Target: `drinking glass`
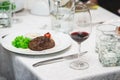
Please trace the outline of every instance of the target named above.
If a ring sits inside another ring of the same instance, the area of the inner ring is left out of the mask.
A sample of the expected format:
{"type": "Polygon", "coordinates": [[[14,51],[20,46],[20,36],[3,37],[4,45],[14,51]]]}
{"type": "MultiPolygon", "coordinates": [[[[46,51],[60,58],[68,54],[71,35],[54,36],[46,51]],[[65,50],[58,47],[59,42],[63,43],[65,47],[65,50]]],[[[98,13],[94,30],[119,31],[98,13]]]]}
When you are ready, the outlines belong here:
{"type": "Polygon", "coordinates": [[[9,1],[1,1],[0,4],[0,28],[11,27],[11,6],[9,1]]]}
{"type": "Polygon", "coordinates": [[[88,39],[88,38],[90,34],[92,29],[91,24],[91,15],[88,7],[84,4],[79,4],[81,5],[77,4],[75,7],[76,14],[75,15],[75,27],[74,28],[70,33],[71,38],[78,43],[79,47],[78,48],[79,51],[78,56],[78,60],[74,61],[70,64],[70,67],[74,69],[79,70],[87,69],[89,66],[87,62],[84,62],[80,60],[81,47],[81,43],[87,39],[88,39]]]}
{"type": "Polygon", "coordinates": [[[119,50],[120,45],[119,41],[119,37],[116,37],[116,34],[111,34],[113,35],[109,34],[109,31],[108,34],[104,34],[99,36],[99,52],[98,50],[99,56],[99,60],[102,64],[104,66],[108,67],[112,66],[116,66],[119,65],[120,61],[120,53],[119,55],[120,48],[119,50]]]}

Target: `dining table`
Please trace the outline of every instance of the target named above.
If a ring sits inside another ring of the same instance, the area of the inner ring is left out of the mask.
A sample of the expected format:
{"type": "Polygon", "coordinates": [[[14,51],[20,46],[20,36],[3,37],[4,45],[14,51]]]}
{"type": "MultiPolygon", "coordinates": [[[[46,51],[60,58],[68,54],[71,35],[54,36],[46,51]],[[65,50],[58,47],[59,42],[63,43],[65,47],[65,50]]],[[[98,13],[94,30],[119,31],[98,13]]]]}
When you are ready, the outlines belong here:
{"type": "MultiPolygon", "coordinates": [[[[51,20],[50,15],[42,16],[34,15],[32,14],[28,11],[23,11],[16,13],[17,17],[22,21],[20,23],[16,23],[11,25],[11,27],[4,28],[0,28],[0,76],[2,76],[6,78],[6,80],[120,80],[120,66],[106,67],[105,67],[101,64],[99,60],[98,53],[95,52],[95,48],[96,44],[95,45],[96,39],[96,28],[99,24],[103,22],[103,23],[106,22],[114,24],[114,21],[119,21],[120,21],[120,19],[120,17],[99,6],[98,7],[97,9],[92,9],[90,10],[92,18],[92,31],[89,38],[85,41],[83,43],[81,47],[82,51],[82,52],[87,51],[88,51],[86,54],[80,57],[80,60],[83,61],[87,62],[89,64],[89,68],[84,70],[75,70],[69,67],[70,63],[76,59],[66,60],[50,64],[40,66],[36,67],[33,67],[33,64],[37,62],[58,57],[66,56],[72,54],[74,54],[78,52],[77,49],[78,46],[75,41],[71,40],[71,44],[68,48],[64,49],[64,50],[49,54],[43,55],[35,55],[25,54],[21,54],[21,52],[11,51],[5,48],[4,47],[2,43],[7,36],[7,35],[16,33],[20,32],[29,31],[36,31],[47,30],[51,30],[51,20]]],[[[119,22],[119,26],[120,24],[120,22],[119,22]]]]}

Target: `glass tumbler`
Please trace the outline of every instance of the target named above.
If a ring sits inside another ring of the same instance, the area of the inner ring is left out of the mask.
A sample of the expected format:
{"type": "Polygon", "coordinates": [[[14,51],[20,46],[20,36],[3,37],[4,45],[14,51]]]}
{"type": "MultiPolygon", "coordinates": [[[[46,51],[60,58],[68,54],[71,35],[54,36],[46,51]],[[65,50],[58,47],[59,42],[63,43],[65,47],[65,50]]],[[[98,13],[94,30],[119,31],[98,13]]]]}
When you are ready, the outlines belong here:
{"type": "Polygon", "coordinates": [[[95,34],[97,34],[96,38],[97,36],[96,43],[96,49],[98,53],[100,62],[101,62],[103,66],[107,67],[114,66],[120,66],[120,35],[118,35],[116,31],[117,31],[116,28],[117,30],[117,26],[112,24],[103,24],[97,27],[97,29],[98,32],[95,34]]]}
{"type": "Polygon", "coordinates": [[[7,27],[11,27],[11,5],[10,1],[2,0],[4,1],[0,1],[0,27],[3,28],[7,27]]]}
{"type": "Polygon", "coordinates": [[[117,26],[116,25],[108,24],[103,24],[96,26],[96,41],[95,52],[98,53],[99,49],[99,45],[100,41],[99,37],[105,35],[114,35],[115,34],[115,30],[117,26]]]}
{"type": "Polygon", "coordinates": [[[108,35],[104,35],[99,37],[100,41],[99,46],[99,53],[98,51],[99,55],[99,59],[103,66],[109,67],[110,66],[117,66],[118,58],[118,53],[120,58],[120,54],[116,51],[120,51],[120,50],[117,50],[118,46],[115,45],[118,44],[118,39],[114,36],[108,35]]]}

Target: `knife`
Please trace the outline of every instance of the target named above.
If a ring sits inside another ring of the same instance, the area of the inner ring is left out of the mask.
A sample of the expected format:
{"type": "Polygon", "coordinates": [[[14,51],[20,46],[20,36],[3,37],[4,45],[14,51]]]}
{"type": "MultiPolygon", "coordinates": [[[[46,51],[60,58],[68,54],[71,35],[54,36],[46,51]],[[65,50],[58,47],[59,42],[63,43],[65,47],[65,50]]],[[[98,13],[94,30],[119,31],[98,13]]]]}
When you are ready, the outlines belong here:
{"type": "MultiPolygon", "coordinates": [[[[66,60],[69,60],[74,59],[78,57],[78,54],[71,54],[73,55],[62,56],[64,57],[59,57],[55,58],[42,61],[38,62],[34,64],[33,63],[33,67],[37,67],[43,65],[54,63],[59,62],[66,60]]],[[[81,56],[88,52],[89,51],[84,51],[86,52],[81,52],[79,56],[81,56]]]]}

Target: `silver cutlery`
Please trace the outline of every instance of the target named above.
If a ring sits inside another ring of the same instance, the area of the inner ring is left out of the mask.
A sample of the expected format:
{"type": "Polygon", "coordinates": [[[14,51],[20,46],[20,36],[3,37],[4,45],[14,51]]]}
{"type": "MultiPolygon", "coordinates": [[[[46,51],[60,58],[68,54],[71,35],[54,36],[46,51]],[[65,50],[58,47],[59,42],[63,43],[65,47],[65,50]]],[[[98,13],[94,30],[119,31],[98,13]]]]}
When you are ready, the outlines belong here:
{"type": "Polygon", "coordinates": [[[8,34],[6,34],[1,37],[1,38],[5,38],[8,34]]]}
{"type": "MultiPolygon", "coordinates": [[[[71,54],[73,55],[62,56],[64,57],[59,57],[55,58],[42,61],[38,62],[34,64],[33,63],[33,67],[37,67],[43,65],[54,63],[59,62],[66,60],[69,60],[77,58],[78,56],[78,54],[71,54]]],[[[84,51],[86,52],[81,52],[79,55],[80,56],[81,56],[88,52],[89,51],[84,51]]]]}

